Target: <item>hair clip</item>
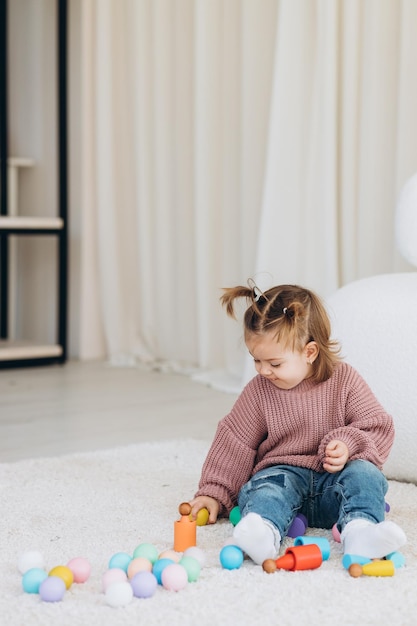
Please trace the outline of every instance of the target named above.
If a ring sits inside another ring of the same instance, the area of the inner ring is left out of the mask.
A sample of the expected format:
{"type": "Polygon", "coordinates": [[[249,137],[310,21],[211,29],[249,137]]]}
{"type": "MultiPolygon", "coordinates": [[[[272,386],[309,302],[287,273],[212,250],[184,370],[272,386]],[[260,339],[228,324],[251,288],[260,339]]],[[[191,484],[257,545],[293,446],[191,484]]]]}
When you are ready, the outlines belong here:
{"type": "Polygon", "coordinates": [[[253,298],[255,302],[259,301],[261,297],[265,297],[264,296],[263,292],[259,289],[253,279],[249,279],[248,281],[248,285],[252,290],[253,298]]]}

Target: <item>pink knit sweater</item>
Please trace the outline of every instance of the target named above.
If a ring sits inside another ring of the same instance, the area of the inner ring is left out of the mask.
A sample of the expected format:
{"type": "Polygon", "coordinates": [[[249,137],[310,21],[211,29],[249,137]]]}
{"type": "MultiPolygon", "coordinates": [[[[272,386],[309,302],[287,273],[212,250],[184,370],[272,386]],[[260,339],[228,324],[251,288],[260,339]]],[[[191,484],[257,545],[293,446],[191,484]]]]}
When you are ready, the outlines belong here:
{"type": "Polygon", "coordinates": [[[355,369],[346,363],[339,363],[330,379],[318,384],[307,378],[294,388],[287,390],[279,389],[259,374],[247,384],[229,414],[219,422],[216,434],[203,466],[197,494],[211,496],[221,504],[220,513],[225,516],[236,504],[239,491],[252,475],[263,468],[278,464],[294,465],[323,472],[322,463],[326,446],[332,439],[342,440],[348,447],[350,460],[361,459],[368,460],[381,469],[392,447],[394,436],[393,420],[382,407],[367,384],[355,369]]]}

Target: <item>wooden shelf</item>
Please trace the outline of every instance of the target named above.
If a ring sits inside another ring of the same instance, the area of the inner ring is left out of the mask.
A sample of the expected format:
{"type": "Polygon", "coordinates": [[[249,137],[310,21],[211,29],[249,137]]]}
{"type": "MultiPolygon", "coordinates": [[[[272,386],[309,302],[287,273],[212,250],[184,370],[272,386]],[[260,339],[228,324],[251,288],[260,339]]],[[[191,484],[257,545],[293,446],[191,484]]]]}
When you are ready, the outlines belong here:
{"type": "Polygon", "coordinates": [[[56,217],[47,218],[43,217],[6,216],[5,216],[0,216],[0,231],[11,233],[20,233],[27,232],[33,233],[40,232],[45,233],[49,232],[54,233],[63,229],[64,224],[63,219],[56,217]]]}
{"type": "Polygon", "coordinates": [[[0,341],[0,362],[5,361],[16,361],[24,359],[35,359],[60,357],[62,354],[62,346],[58,345],[47,345],[33,344],[24,342],[6,341],[0,341]]]}

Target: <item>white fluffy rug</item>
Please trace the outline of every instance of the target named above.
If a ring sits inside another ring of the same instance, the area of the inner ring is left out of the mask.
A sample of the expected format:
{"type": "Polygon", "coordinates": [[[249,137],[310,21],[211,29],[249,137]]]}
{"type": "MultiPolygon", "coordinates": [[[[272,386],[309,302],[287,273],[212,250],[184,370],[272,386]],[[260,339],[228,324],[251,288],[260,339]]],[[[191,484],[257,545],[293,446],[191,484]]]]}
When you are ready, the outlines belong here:
{"type": "Polygon", "coordinates": [[[198,528],[197,544],[206,552],[207,563],[198,580],[179,592],[168,591],[159,586],[153,598],[142,600],[136,598],[125,608],[113,608],[107,605],[101,589],[101,579],[111,555],[120,551],[131,553],[141,542],[151,542],[160,550],[172,547],[174,521],[178,518],[177,509],[179,503],[190,498],[195,491],[208,443],[199,441],[179,441],[136,445],[106,451],[0,465],[1,512],[0,519],[1,554],[0,571],[0,623],[5,626],[66,626],[192,625],[235,624],[242,626],[257,623],[265,625],[301,626],[308,623],[333,626],[378,624],[415,625],[417,616],[417,486],[391,481],[387,500],[391,507],[389,518],[399,523],[407,533],[409,541],[403,552],[408,563],[391,578],[351,578],[341,565],[341,547],[333,541],[329,531],[308,530],[308,534],[325,535],[331,542],[331,557],[317,570],[296,572],[282,571],[268,575],[247,559],[239,570],[228,571],[221,568],[218,557],[223,544],[233,528],[227,519],[212,526],[198,528]],[[87,557],[92,565],[92,575],[85,584],[71,586],[60,603],[44,603],[38,596],[23,592],[17,562],[20,554],[34,548],[44,554],[48,569],[79,556],[87,557]]]}

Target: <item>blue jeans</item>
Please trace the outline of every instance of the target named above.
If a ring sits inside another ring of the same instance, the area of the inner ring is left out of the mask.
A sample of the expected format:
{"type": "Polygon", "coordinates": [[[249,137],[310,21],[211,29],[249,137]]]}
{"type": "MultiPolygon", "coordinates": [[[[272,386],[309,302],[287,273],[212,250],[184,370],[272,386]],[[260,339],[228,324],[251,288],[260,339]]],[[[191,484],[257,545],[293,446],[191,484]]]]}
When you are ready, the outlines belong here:
{"type": "Polygon", "coordinates": [[[355,519],[367,519],[374,523],[383,522],[385,515],[385,497],[388,487],[387,480],[379,469],[368,461],[356,460],[346,464],[342,471],[335,473],[320,473],[306,468],[284,465],[271,466],[256,473],[242,488],[239,494],[238,503],[243,518],[249,512],[257,513],[276,527],[280,533],[282,538],[286,536],[289,528],[296,515],[303,514],[307,519],[310,527],[331,529],[336,522],[338,530],[342,532],[346,524],[355,519]]]}

